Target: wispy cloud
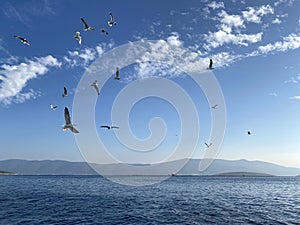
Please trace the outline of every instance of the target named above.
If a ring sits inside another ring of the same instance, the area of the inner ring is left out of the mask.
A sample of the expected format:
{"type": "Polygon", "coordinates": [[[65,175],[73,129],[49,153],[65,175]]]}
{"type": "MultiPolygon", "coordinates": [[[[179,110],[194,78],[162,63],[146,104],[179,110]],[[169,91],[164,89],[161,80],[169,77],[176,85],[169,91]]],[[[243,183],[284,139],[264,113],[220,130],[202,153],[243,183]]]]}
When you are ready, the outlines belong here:
{"type": "Polygon", "coordinates": [[[263,5],[259,7],[248,7],[247,10],[243,11],[242,10],[242,15],[245,21],[255,23],[261,23],[261,18],[266,15],[270,14],[274,14],[274,8],[269,5],[263,5]]]}
{"type": "Polygon", "coordinates": [[[225,8],[224,3],[223,2],[219,2],[213,1],[207,4],[208,7],[213,9],[213,10],[221,8],[225,8]]]}
{"type": "Polygon", "coordinates": [[[14,5],[9,2],[7,2],[0,6],[3,13],[7,18],[16,20],[22,23],[27,26],[30,26],[30,20],[31,22],[33,16],[55,15],[54,6],[54,1],[46,0],[42,0],[38,1],[35,1],[34,4],[28,4],[28,2],[21,1],[17,1],[14,5]]]}
{"type": "Polygon", "coordinates": [[[218,30],[214,32],[209,31],[208,34],[204,34],[204,42],[205,40],[204,49],[209,50],[228,44],[247,46],[251,43],[256,43],[261,41],[263,33],[262,32],[250,34],[248,33],[242,33],[241,31],[246,28],[245,22],[251,22],[258,23],[261,21],[261,17],[269,13],[273,13],[273,9],[268,5],[266,6],[262,6],[256,9],[252,7],[247,9],[247,10],[242,12],[242,15],[229,14],[224,10],[217,14],[217,19],[220,23],[217,26],[218,30]]]}
{"type": "Polygon", "coordinates": [[[276,97],[279,95],[275,92],[273,92],[268,94],[271,96],[276,97]]]}
{"type": "Polygon", "coordinates": [[[266,54],[270,53],[271,52],[284,52],[284,51],[296,49],[300,47],[300,35],[292,33],[292,34],[289,35],[285,37],[284,36],[282,41],[278,41],[274,43],[270,43],[266,45],[262,46],[259,46],[258,49],[259,53],[266,54]]]}
{"type": "Polygon", "coordinates": [[[300,100],[300,96],[291,96],[293,97],[289,97],[289,99],[296,100],[300,100]]]}
{"type": "Polygon", "coordinates": [[[36,58],[33,60],[28,60],[19,64],[14,65],[10,65],[6,64],[2,65],[0,71],[0,102],[4,104],[4,105],[8,105],[12,103],[21,103],[29,99],[35,98],[41,94],[31,89],[30,88],[29,92],[23,93],[22,91],[26,86],[28,81],[37,77],[43,75],[47,73],[51,67],[60,67],[61,63],[57,59],[50,55],[44,57],[36,58]]]}
{"type": "Polygon", "coordinates": [[[85,68],[93,61],[97,58],[99,57],[106,51],[114,46],[113,42],[107,44],[106,43],[100,44],[95,47],[88,47],[78,50],[72,51],[68,51],[68,55],[63,56],[64,63],[68,66],[73,67],[81,67],[85,68]]]}
{"type": "Polygon", "coordinates": [[[294,5],[293,4],[295,0],[279,0],[274,2],[274,6],[276,7],[280,4],[284,4],[288,6],[294,5]]]}
{"type": "Polygon", "coordinates": [[[299,77],[295,78],[296,77],[291,77],[291,78],[283,82],[286,83],[295,83],[295,84],[299,82],[299,77]]]}

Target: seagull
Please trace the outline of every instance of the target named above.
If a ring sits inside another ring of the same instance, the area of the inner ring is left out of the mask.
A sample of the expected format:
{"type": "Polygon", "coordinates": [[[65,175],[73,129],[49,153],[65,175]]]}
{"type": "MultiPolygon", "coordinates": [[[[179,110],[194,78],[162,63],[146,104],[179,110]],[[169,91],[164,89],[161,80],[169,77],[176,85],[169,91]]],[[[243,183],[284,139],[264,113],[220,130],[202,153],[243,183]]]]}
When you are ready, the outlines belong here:
{"type": "Polygon", "coordinates": [[[53,104],[50,104],[50,109],[54,111],[58,106],[54,106],[53,104]]]}
{"type": "Polygon", "coordinates": [[[108,31],[103,28],[101,29],[101,33],[108,35],[108,31]]]}
{"type": "Polygon", "coordinates": [[[253,134],[249,131],[246,133],[249,135],[253,134]]]}
{"type": "Polygon", "coordinates": [[[74,37],[74,40],[75,38],[78,42],[80,46],[81,45],[82,39],[81,35],[80,37],[80,32],[77,31],[74,37]]]}
{"type": "Polygon", "coordinates": [[[78,133],[80,132],[73,127],[77,125],[71,123],[71,120],[68,108],[66,106],[64,110],[65,121],[65,125],[63,125],[63,131],[67,131],[65,130],[69,129],[74,133],[78,133]]]}
{"type": "Polygon", "coordinates": [[[208,144],[205,142],[206,147],[209,148],[212,144],[213,143],[208,144]]]}
{"type": "Polygon", "coordinates": [[[99,89],[97,82],[97,80],[96,80],[90,85],[95,88],[98,95],[100,94],[99,89]]]}
{"type": "Polygon", "coordinates": [[[216,103],[215,105],[210,108],[217,109],[218,105],[216,103]]]}
{"type": "Polygon", "coordinates": [[[210,59],[210,63],[208,68],[207,69],[207,70],[211,70],[215,68],[212,67],[213,63],[213,61],[214,60],[210,59]]]}
{"type": "Polygon", "coordinates": [[[20,36],[14,35],[14,37],[19,39],[23,44],[28,44],[26,45],[30,46],[30,43],[24,38],[20,36]]]}
{"type": "Polygon", "coordinates": [[[117,67],[116,69],[116,73],[114,79],[116,80],[120,80],[119,72],[119,68],[117,67]]]}
{"type": "Polygon", "coordinates": [[[108,24],[111,28],[112,26],[117,24],[115,20],[114,19],[113,15],[110,11],[109,15],[110,17],[110,21],[108,21],[108,24]]]}
{"type": "Polygon", "coordinates": [[[64,87],[64,91],[62,95],[63,98],[68,96],[68,93],[66,87],[64,87]]]}
{"type": "Polygon", "coordinates": [[[107,128],[109,130],[115,128],[119,129],[118,128],[120,127],[116,126],[112,126],[104,125],[99,127],[103,128],[107,128]]]}
{"type": "Polygon", "coordinates": [[[82,17],[81,20],[84,25],[84,29],[85,31],[90,30],[94,30],[94,28],[88,25],[84,19],[82,17]]]}

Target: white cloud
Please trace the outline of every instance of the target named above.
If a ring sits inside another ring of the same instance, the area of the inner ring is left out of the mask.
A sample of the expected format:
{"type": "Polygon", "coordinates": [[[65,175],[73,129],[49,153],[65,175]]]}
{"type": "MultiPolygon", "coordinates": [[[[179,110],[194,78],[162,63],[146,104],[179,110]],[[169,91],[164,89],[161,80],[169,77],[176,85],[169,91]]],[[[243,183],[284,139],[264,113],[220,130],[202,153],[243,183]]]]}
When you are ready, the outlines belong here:
{"type": "Polygon", "coordinates": [[[298,100],[300,100],[300,96],[291,96],[293,97],[289,97],[289,99],[298,100]]]}
{"type": "Polygon", "coordinates": [[[239,34],[241,33],[234,34],[230,32],[224,30],[220,30],[214,33],[210,32],[208,34],[204,36],[204,40],[207,42],[204,46],[204,48],[208,50],[212,48],[216,48],[225,44],[230,44],[248,46],[249,43],[255,43],[261,41],[262,37],[262,32],[254,34],[239,34]]]}
{"type": "Polygon", "coordinates": [[[73,51],[68,51],[68,55],[64,56],[63,57],[64,60],[66,64],[72,67],[78,66],[81,67],[85,67],[85,68],[93,61],[97,58],[101,56],[106,50],[112,48],[114,45],[114,43],[108,43],[110,44],[103,43],[105,44],[100,44],[95,47],[96,48],[88,47],[79,50],[73,51]]]}
{"type": "Polygon", "coordinates": [[[226,25],[230,27],[241,28],[239,27],[244,27],[244,22],[241,16],[237,15],[231,15],[227,14],[227,12],[223,10],[222,11],[222,12],[217,15],[221,18],[220,19],[221,23],[226,25]]]}
{"type": "Polygon", "coordinates": [[[300,47],[300,35],[295,34],[291,34],[283,38],[283,41],[278,41],[274,43],[271,44],[271,43],[268,44],[263,46],[259,46],[258,49],[259,53],[266,54],[268,53],[277,51],[282,52],[289,50],[291,50],[296,49],[300,47]]]}
{"type": "Polygon", "coordinates": [[[167,42],[172,46],[178,47],[182,46],[183,42],[179,40],[179,34],[175,32],[173,33],[172,34],[172,35],[167,38],[167,42]]]}
{"type": "Polygon", "coordinates": [[[273,92],[268,94],[271,96],[276,97],[279,95],[277,93],[273,92]]]}
{"type": "Polygon", "coordinates": [[[183,46],[183,42],[179,38],[178,33],[173,33],[165,40],[159,40],[156,42],[150,44],[150,49],[138,60],[135,66],[135,73],[131,76],[126,79],[128,81],[135,79],[140,79],[159,76],[162,77],[176,77],[181,76],[185,73],[182,71],[189,71],[189,72],[205,70],[207,66],[197,52],[193,52],[187,51],[183,46]]]}
{"type": "Polygon", "coordinates": [[[281,24],[282,22],[279,18],[275,18],[272,22],[274,24],[281,24]]]}
{"type": "MultiPolygon", "coordinates": [[[[242,16],[238,15],[230,15],[223,10],[218,14],[218,19],[221,23],[216,26],[220,29],[215,32],[209,32],[203,36],[206,42],[203,47],[207,50],[211,50],[212,48],[216,48],[224,45],[225,44],[230,44],[247,46],[251,43],[256,43],[262,40],[262,32],[251,34],[245,33],[241,33],[241,29],[245,28],[244,20],[242,16]]],[[[263,15],[268,11],[264,8],[266,7],[262,7],[257,10],[259,15],[263,15]]],[[[249,15],[248,18],[250,20],[249,15]]]]}
{"type": "Polygon", "coordinates": [[[34,60],[28,60],[25,62],[15,65],[11,65],[5,64],[1,66],[0,73],[0,100],[4,105],[8,105],[12,103],[20,103],[25,101],[31,98],[35,98],[39,93],[32,90],[26,93],[20,93],[26,85],[28,81],[37,77],[43,75],[47,73],[51,67],[60,67],[61,63],[57,59],[50,55],[39,58],[34,58],[34,60]]]}
{"type": "Polygon", "coordinates": [[[209,7],[213,9],[213,10],[221,8],[225,8],[224,3],[223,2],[219,2],[213,1],[208,4],[206,5],[209,7]]]}
{"type": "Polygon", "coordinates": [[[275,8],[276,7],[280,4],[284,4],[288,6],[291,6],[293,4],[294,0],[279,0],[275,2],[274,3],[275,8]]]}
{"type": "Polygon", "coordinates": [[[221,52],[216,54],[215,54],[210,57],[213,58],[214,63],[215,67],[220,67],[227,66],[236,61],[244,57],[241,55],[232,54],[228,52],[221,52]]]}
{"type": "Polygon", "coordinates": [[[264,6],[256,7],[248,7],[246,11],[242,11],[243,18],[248,22],[259,23],[261,23],[261,17],[266,15],[269,14],[274,14],[274,9],[269,5],[262,5],[264,6]]]}

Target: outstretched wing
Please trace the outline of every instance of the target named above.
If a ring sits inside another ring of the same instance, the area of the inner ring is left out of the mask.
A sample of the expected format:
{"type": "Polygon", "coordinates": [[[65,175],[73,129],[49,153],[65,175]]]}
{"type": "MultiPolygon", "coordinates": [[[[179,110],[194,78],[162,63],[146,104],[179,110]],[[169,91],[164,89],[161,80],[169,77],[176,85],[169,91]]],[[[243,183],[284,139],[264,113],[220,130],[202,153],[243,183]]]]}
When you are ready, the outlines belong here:
{"type": "Polygon", "coordinates": [[[113,14],[111,12],[109,13],[110,19],[110,21],[113,22],[114,20],[113,14]]]}
{"type": "Polygon", "coordinates": [[[64,94],[66,97],[67,94],[67,90],[65,86],[64,88],[64,94]]]}
{"type": "Polygon", "coordinates": [[[72,126],[71,128],[70,126],[70,130],[74,133],[79,133],[79,131],[72,126]]]}
{"type": "Polygon", "coordinates": [[[99,88],[98,85],[96,85],[94,86],[98,95],[100,94],[99,88]]]}
{"type": "Polygon", "coordinates": [[[111,128],[117,128],[118,129],[120,127],[116,126],[111,126],[111,128]]]}
{"type": "Polygon", "coordinates": [[[66,106],[64,110],[65,122],[67,124],[71,124],[71,121],[69,111],[67,107],[66,106]]]}
{"type": "Polygon", "coordinates": [[[84,29],[88,29],[89,26],[83,18],[81,18],[81,20],[85,27],[84,29]]]}
{"type": "Polygon", "coordinates": [[[104,125],[99,127],[104,128],[110,129],[110,126],[109,126],[104,125]]]}

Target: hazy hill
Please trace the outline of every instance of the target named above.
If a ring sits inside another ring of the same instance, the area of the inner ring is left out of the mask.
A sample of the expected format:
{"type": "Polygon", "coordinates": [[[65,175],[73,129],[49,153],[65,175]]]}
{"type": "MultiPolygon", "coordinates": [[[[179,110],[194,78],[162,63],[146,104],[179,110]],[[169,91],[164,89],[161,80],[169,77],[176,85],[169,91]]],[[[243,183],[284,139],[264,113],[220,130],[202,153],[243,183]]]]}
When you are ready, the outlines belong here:
{"type": "MultiPolygon", "coordinates": [[[[286,167],[270,163],[259,161],[237,160],[226,160],[218,159],[214,160],[210,167],[201,173],[198,171],[199,159],[192,159],[177,173],[180,175],[213,175],[223,173],[243,172],[252,173],[260,173],[279,176],[296,176],[300,174],[300,168],[286,167]]],[[[0,170],[6,171],[10,171],[14,173],[28,175],[30,174],[35,175],[94,175],[98,174],[85,162],[73,162],[57,160],[44,160],[40,161],[36,160],[31,161],[11,159],[9,160],[0,161],[0,170]]],[[[166,163],[156,164],[150,174],[146,172],[147,165],[138,164],[139,168],[139,175],[163,175],[170,174],[170,168],[176,168],[176,165],[183,162],[180,160],[177,161],[167,162],[166,163]]],[[[107,165],[96,165],[105,175],[137,175],[135,171],[126,166],[126,164],[109,164],[107,165]]]]}

